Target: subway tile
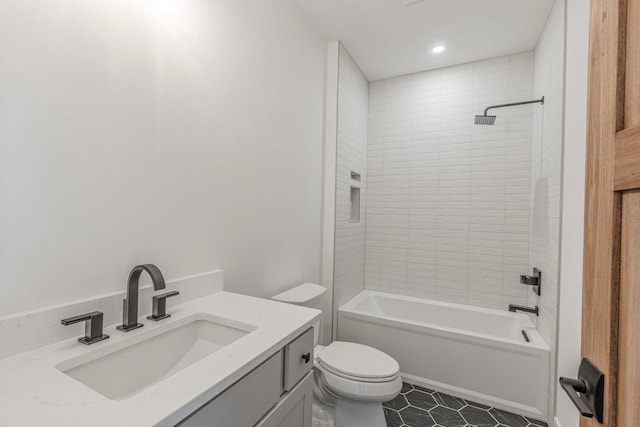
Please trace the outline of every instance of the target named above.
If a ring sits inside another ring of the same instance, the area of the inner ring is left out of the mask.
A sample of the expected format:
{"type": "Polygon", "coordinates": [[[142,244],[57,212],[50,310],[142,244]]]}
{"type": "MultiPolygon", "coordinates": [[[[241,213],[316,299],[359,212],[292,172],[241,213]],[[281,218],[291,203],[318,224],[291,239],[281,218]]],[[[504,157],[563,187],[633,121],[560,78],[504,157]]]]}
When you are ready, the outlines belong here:
{"type": "MultiPolygon", "coordinates": [[[[371,83],[369,87],[369,124],[363,128],[368,131],[369,145],[364,164],[368,165],[365,244],[366,249],[365,266],[361,270],[367,288],[389,290],[421,296],[503,309],[505,301],[526,303],[527,294],[517,282],[519,271],[529,270],[529,252],[547,250],[560,230],[544,220],[559,217],[560,173],[535,174],[536,166],[551,159],[559,163],[560,155],[559,144],[552,145],[540,156],[534,140],[540,133],[542,115],[534,116],[536,109],[527,107],[501,111],[496,126],[478,127],[473,125],[473,116],[490,104],[531,98],[534,89],[533,52],[500,58],[371,83]],[[543,240],[529,242],[530,221],[546,228],[543,240]],[[540,204],[532,211],[530,206],[536,189],[550,195],[550,203],[540,204]],[[545,184],[530,177],[547,176],[545,184]]],[[[345,161],[363,152],[355,147],[339,158],[345,161]]],[[[341,213],[348,213],[348,191],[341,196],[341,213]]],[[[347,239],[361,239],[362,232],[347,228],[347,239]]],[[[559,126],[550,120],[545,120],[545,135],[559,126]]],[[[358,246],[349,244],[349,254],[355,261],[358,246]]],[[[538,257],[536,262],[542,265],[547,257],[538,257]]]]}

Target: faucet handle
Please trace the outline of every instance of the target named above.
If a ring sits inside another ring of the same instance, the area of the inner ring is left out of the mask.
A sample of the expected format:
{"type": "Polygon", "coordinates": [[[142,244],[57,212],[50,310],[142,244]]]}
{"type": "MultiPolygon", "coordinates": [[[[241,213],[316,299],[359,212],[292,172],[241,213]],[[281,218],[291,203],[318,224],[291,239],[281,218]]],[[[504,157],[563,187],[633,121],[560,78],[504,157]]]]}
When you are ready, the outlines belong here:
{"type": "Polygon", "coordinates": [[[109,336],[103,333],[103,313],[98,311],[93,312],[61,320],[61,324],[65,326],[85,321],[85,337],[78,338],[78,342],[88,345],[110,338],[109,336]]]}
{"type": "Polygon", "coordinates": [[[526,285],[532,286],[533,292],[539,296],[541,295],[541,289],[542,273],[539,269],[534,267],[533,270],[533,275],[520,275],[520,283],[526,285]]]}
{"type": "Polygon", "coordinates": [[[153,321],[158,321],[170,317],[171,315],[166,313],[166,300],[167,298],[179,295],[179,291],[171,291],[166,293],[154,296],[153,295],[152,302],[152,314],[146,318],[153,321]]]}

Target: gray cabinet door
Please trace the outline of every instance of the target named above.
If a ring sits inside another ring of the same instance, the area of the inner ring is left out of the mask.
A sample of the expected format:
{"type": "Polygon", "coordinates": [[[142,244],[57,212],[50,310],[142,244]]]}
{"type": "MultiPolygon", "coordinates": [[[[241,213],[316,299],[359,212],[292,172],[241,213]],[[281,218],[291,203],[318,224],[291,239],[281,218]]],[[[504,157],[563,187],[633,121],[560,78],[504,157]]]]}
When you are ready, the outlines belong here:
{"type": "Polygon", "coordinates": [[[311,427],[312,419],[313,383],[313,373],[309,372],[291,391],[282,396],[281,400],[278,405],[271,410],[255,427],[311,427]]]}
{"type": "Polygon", "coordinates": [[[183,427],[251,427],[263,417],[279,400],[282,393],[283,365],[283,351],[281,350],[262,364],[179,424],[183,427]]]}

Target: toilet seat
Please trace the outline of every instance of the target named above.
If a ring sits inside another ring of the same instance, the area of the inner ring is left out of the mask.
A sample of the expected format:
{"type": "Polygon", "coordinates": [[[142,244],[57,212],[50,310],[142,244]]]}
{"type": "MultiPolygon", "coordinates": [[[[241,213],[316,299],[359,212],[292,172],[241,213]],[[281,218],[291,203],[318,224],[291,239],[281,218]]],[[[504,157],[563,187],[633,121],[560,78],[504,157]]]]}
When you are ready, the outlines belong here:
{"type": "Polygon", "coordinates": [[[399,373],[399,366],[395,359],[380,351],[360,344],[337,341],[317,352],[315,365],[322,375],[322,385],[327,388],[330,393],[341,397],[360,401],[381,402],[394,398],[399,392],[402,386],[402,382],[399,373]]]}
{"type": "Polygon", "coordinates": [[[381,403],[395,398],[400,392],[402,385],[400,374],[391,381],[381,382],[368,382],[356,381],[336,375],[317,365],[316,368],[320,374],[318,387],[325,389],[329,394],[339,398],[367,402],[376,402],[381,403]]]}
{"type": "Polygon", "coordinates": [[[385,353],[374,348],[360,344],[349,342],[335,341],[318,353],[317,360],[318,364],[326,370],[338,376],[356,381],[369,382],[387,382],[391,381],[398,376],[399,368],[397,361],[385,353]]]}

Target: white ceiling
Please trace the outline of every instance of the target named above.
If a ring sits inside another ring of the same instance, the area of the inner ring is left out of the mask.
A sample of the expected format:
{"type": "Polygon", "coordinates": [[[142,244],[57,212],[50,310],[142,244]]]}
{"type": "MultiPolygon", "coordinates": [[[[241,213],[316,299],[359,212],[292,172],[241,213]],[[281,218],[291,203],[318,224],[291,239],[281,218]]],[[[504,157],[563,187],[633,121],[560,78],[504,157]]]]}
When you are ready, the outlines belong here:
{"type": "Polygon", "coordinates": [[[404,2],[411,3],[416,0],[296,0],[300,7],[327,40],[341,40],[370,81],[515,53],[532,50],[535,46],[555,0],[420,0],[405,7],[404,2]],[[437,45],[447,46],[444,53],[434,54],[430,50],[437,45]]]}

